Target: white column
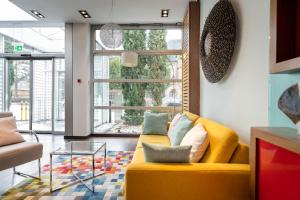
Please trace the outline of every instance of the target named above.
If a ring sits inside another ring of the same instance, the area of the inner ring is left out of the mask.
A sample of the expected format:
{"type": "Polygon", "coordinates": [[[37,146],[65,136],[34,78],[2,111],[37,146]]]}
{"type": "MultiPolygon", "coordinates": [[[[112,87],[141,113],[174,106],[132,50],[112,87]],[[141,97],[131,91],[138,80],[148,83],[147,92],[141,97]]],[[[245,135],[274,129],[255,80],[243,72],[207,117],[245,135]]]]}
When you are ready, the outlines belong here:
{"type": "Polygon", "coordinates": [[[90,133],[90,68],[90,24],[66,24],[66,67],[66,119],[66,136],[88,136],[90,133]],[[73,44],[67,44],[71,42],[73,44]]]}

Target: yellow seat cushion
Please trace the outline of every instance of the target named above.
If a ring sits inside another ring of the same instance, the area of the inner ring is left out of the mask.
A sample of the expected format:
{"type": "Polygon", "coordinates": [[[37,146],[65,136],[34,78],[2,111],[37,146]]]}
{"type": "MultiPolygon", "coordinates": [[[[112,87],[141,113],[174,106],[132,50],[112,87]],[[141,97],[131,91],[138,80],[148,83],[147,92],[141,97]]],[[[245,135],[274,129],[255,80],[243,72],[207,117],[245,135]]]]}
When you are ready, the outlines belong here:
{"type": "Polygon", "coordinates": [[[207,163],[228,163],[234,152],[238,144],[238,139],[239,141],[238,135],[231,129],[211,120],[203,118],[199,118],[195,123],[196,124],[202,124],[207,132],[209,137],[210,144],[205,153],[204,156],[200,162],[207,163]]]}
{"type": "Polygon", "coordinates": [[[143,142],[146,143],[158,144],[163,145],[170,146],[170,141],[168,136],[166,135],[140,135],[137,145],[137,148],[142,148],[142,144],[143,142]]]}
{"type": "Polygon", "coordinates": [[[230,158],[230,163],[249,164],[249,149],[248,145],[241,143],[239,143],[231,159],[230,158]]]}
{"type": "Polygon", "coordinates": [[[189,112],[187,111],[183,111],[183,113],[182,114],[187,116],[189,120],[191,120],[193,123],[194,124],[200,116],[189,112]]]}

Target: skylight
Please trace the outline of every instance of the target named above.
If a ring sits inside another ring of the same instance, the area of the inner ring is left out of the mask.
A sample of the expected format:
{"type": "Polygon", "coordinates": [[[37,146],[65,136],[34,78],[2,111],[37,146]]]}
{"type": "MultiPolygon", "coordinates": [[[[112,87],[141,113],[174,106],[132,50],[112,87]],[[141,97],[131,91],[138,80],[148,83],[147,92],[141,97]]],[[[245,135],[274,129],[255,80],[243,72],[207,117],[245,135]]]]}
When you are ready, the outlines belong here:
{"type": "Polygon", "coordinates": [[[0,0],[0,21],[37,21],[37,19],[33,17],[29,14],[12,3],[8,0],[0,0]]]}

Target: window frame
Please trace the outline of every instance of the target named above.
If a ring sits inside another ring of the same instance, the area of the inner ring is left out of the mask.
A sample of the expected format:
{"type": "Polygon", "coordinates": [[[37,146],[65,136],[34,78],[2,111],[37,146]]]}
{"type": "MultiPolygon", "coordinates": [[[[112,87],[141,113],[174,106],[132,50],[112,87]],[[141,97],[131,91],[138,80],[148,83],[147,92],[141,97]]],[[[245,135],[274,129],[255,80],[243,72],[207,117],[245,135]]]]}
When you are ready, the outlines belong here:
{"type": "MultiPolygon", "coordinates": [[[[96,50],[95,48],[96,30],[100,29],[102,25],[92,25],[91,28],[91,57],[90,80],[90,129],[92,134],[102,135],[107,136],[107,135],[116,136],[133,136],[129,133],[120,133],[122,134],[114,133],[103,133],[95,132],[94,123],[94,114],[95,110],[104,110],[108,109],[113,110],[151,110],[169,112],[173,111],[178,112],[182,111],[182,107],[176,106],[174,111],[174,106],[94,106],[94,87],[95,83],[182,83],[182,79],[138,79],[104,79],[94,78],[94,58],[97,56],[121,56],[122,53],[127,51],[125,50],[96,50]]],[[[166,29],[168,30],[175,29],[183,31],[182,23],[176,24],[142,24],[138,25],[134,24],[127,24],[121,25],[122,28],[127,29],[135,30],[144,29],[166,29]]],[[[183,51],[181,46],[181,49],[175,50],[139,50],[134,52],[144,56],[160,56],[164,55],[169,56],[174,56],[183,55],[183,51]]]]}

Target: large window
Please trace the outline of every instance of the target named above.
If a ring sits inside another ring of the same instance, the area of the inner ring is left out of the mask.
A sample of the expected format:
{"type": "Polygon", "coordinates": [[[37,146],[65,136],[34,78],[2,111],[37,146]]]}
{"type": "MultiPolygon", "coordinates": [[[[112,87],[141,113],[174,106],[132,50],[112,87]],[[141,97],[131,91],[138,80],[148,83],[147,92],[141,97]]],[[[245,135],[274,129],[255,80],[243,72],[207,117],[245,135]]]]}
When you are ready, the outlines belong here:
{"type": "Polygon", "coordinates": [[[170,117],[175,113],[181,111],[182,95],[182,88],[181,81],[182,71],[181,52],[182,32],[180,28],[172,29],[129,29],[123,30],[123,43],[118,49],[110,49],[106,47],[102,43],[99,36],[100,30],[96,28],[92,30],[94,41],[94,57],[92,75],[92,127],[94,133],[123,134],[140,134],[144,112],[166,112],[170,113],[170,117]],[[139,55],[137,67],[131,68],[125,67],[121,65],[121,53],[128,50],[133,51],[137,51],[139,55]]]}

